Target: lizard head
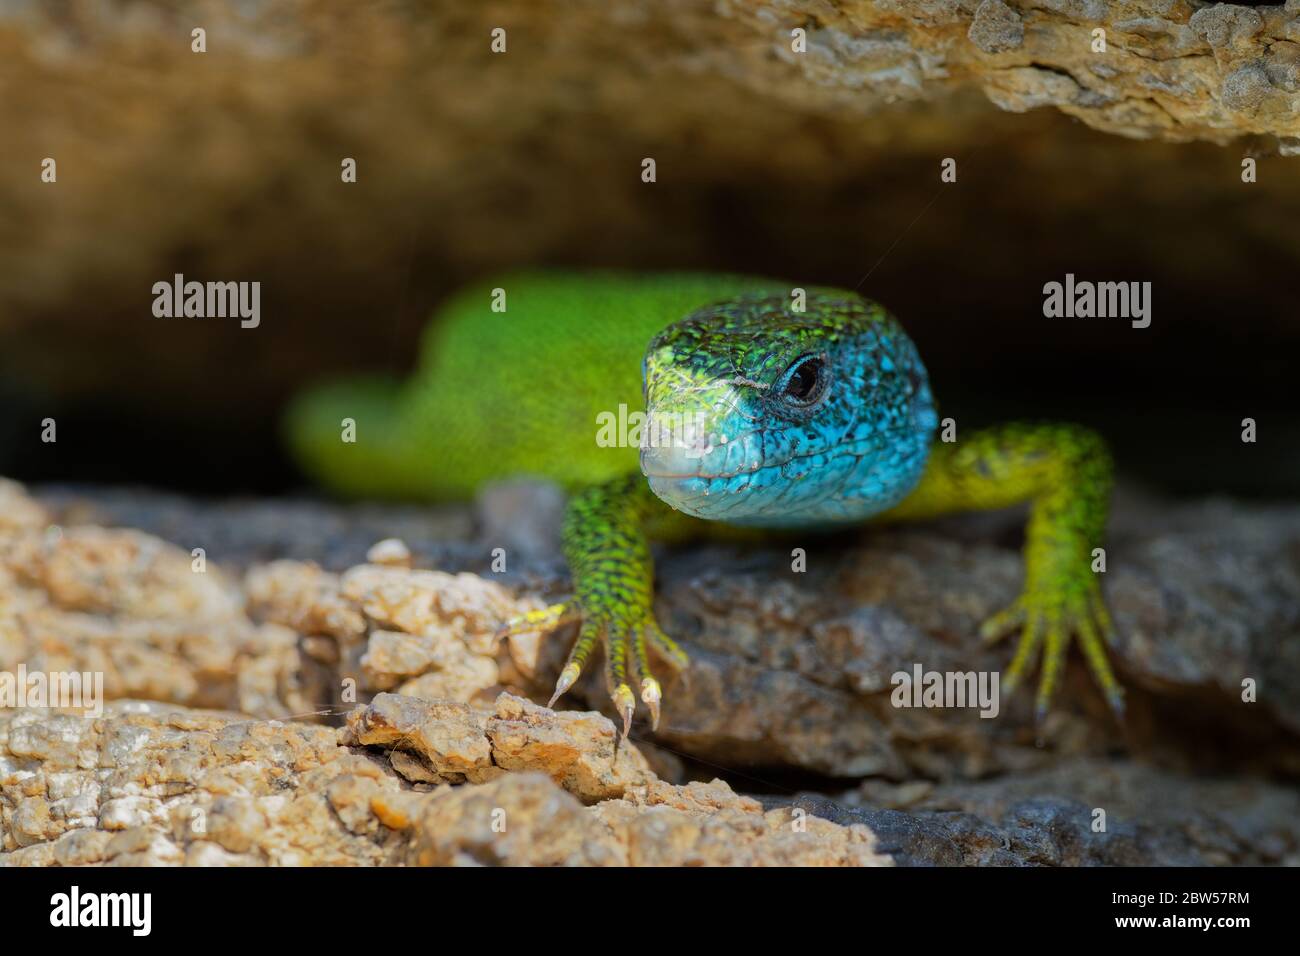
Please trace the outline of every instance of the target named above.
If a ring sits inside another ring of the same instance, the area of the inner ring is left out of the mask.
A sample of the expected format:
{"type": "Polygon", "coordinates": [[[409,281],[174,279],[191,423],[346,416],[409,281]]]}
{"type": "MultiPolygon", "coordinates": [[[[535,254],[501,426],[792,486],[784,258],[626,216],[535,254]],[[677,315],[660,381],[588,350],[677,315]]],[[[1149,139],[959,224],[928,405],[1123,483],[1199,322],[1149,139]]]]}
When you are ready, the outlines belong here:
{"type": "Polygon", "coordinates": [[[753,526],[780,528],[858,520],[887,509],[905,497],[920,478],[938,419],[926,372],[910,339],[883,308],[849,293],[808,292],[805,310],[795,312],[788,297],[742,297],[712,305],[663,330],[650,344],[643,365],[647,425],[642,434],[641,467],[654,493],[672,507],[697,517],[753,526]]]}

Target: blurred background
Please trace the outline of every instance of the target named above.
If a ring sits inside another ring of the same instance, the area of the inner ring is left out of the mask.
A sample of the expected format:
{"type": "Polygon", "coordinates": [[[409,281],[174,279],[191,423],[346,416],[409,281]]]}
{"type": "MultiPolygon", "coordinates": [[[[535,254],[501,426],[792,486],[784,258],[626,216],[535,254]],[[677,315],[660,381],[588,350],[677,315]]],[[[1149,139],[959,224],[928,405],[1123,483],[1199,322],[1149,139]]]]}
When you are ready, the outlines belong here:
{"type": "Polygon", "coordinates": [[[1239,45],[1270,40],[1259,74],[1285,96],[1300,34],[1282,6],[1193,29],[1181,23],[1204,4],[1116,4],[1133,17],[1148,5],[1181,22],[1169,41],[1134,28],[1112,84],[1118,92],[1103,104],[1074,67],[1022,65],[1088,53],[1058,45],[1088,33],[1051,5],[1023,10],[1021,47],[1003,50],[944,20],[943,4],[717,5],[680,0],[645,9],[626,3],[45,3],[0,1],[0,475],[27,481],[149,485],[201,494],[284,493],[304,487],[280,445],[276,418],[287,397],[308,383],[343,373],[410,369],[422,327],[441,299],[462,283],[505,268],[544,265],[727,270],[854,288],[886,304],[909,327],[929,365],[944,411],[966,426],[1010,417],[1070,419],[1095,425],[1111,439],[1124,475],[1163,493],[1293,498],[1300,487],[1300,402],[1296,402],[1297,278],[1300,274],[1300,175],[1286,138],[1271,137],[1267,97],[1232,114],[1233,90],[1148,82],[1128,60],[1171,50],[1229,77],[1239,45]],[[151,286],[178,273],[197,281],[261,281],[261,327],[243,330],[236,319],[156,319],[151,286]],[[1134,330],[1125,319],[1044,318],[1043,283],[1077,279],[1152,283],[1152,325],[1134,330]],[[1012,97],[1007,82],[1071,73],[1074,92],[1012,97]],[[1204,95],[1203,126],[1152,128],[1204,95]],[[818,54],[804,63],[788,52],[791,24],[806,26],[818,54]],[[1122,112],[1132,88],[1161,118],[1122,112]],[[1258,420],[1258,444],[1241,444],[1242,418],[1258,420]],[[58,443],[40,442],[45,417],[57,419],[58,443]],[[1257,182],[1242,183],[1242,158],[1257,158],[1257,182]],[[41,182],[43,158],[57,159],[57,183],[41,182]],[[506,53],[492,52],[490,30],[506,28],[506,53]],[[341,182],[340,162],[356,159],[357,183],[341,182]],[[957,160],[957,182],[939,181],[944,158],[957,160]],[[641,181],[643,158],[656,159],[657,182],[641,181]],[[194,27],[205,29],[206,53],[192,52],[194,27]],[[855,42],[849,46],[844,19],[860,15],[855,42]]]}

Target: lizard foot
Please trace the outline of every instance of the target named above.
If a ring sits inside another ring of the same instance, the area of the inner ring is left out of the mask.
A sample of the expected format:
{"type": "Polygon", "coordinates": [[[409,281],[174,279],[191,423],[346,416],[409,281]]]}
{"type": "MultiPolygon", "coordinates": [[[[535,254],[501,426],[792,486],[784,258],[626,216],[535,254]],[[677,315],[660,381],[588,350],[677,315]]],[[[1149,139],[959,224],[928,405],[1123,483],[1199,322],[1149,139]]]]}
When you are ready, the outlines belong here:
{"type": "Polygon", "coordinates": [[[1041,646],[1043,659],[1035,707],[1036,721],[1041,724],[1049,709],[1059,680],[1071,635],[1075,635],[1094,678],[1118,718],[1124,713],[1123,691],[1115,677],[1106,656],[1105,645],[1114,643],[1114,630],[1095,576],[1085,571],[1086,577],[1078,576],[1062,585],[1059,578],[1027,587],[1024,594],[1007,608],[991,616],[981,625],[981,635],[989,644],[999,641],[1010,632],[1020,628],[1020,638],[1003,680],[1004,691],[1011,693],[1038,659],[1041,646]]]}
{"type": "Polygon", "coordinates": [[[573,621],[582,620],[578,637],[560,674],[548,706],[553,708],[558,699],[576,683],[592,651],[599,642],[605,651],[607,685],[614,705],[623,722],[623,737],[628,735],[635,710],[635,696],[628,682],[629,659],[633,670],[640,679],[640,695],[650,712],[653,729],[657,729],[661,715],[662,687],[650,668],[648,649],[650,644],[677,670],[683,670],[689,663],[688,655],[660,628],[649,609],[638,614],[608,610],[589,613],[574,599],[517,617],[506,623],[498,632],[498,637],[533,631],[551,632],[573,621]]]}

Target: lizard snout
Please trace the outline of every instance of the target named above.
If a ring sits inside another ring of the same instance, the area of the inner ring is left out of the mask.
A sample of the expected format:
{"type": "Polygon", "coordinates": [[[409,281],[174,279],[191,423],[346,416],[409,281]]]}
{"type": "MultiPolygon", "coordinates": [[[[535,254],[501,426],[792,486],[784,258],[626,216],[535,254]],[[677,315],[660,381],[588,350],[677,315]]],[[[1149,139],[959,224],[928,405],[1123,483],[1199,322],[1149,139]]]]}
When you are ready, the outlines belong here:
{"type": "Polygon", "coordinates": [[[643,432],[640,448],[640,461],[643,474],[650,477],[682,478],[702,475],[704,460],[713,452],[714,440],[702,422],[680,422],[670,420],[663,416],[651,415],[643,432]]]}

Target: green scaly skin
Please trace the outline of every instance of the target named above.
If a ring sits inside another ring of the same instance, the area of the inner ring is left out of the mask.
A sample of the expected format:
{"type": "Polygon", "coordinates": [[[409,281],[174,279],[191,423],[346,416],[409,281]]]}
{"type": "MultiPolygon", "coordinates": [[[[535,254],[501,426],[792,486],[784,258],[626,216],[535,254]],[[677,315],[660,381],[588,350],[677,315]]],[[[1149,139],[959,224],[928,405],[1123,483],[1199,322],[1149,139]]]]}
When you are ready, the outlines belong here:
{"type": "Polygon", "coordinates": [[[663,690],[651,671],[650,647],[676,669],[688,658],[654,621],[651,541],[711,533],[720,519],[743,526],[818,529],[854,521],[893,522],[1032,502],[1025,544],[1026,576],[1023,596],[982,626],[987,640],[1020,629],[1020,638],[1003,682],[1009,691],[1043,657],[1036,707],[1040,719],[1050,707],[1071,637],[1077,639],[1095,679],[1118,714],[1123,694],[1107,662],[1105,643],[1114,635],[1091,563],[1103,537],[1112,480],[1111,460],[1100,437],[1079,426],[1013,424],[973,433],[957,443],[931,442],[936,419],[924,369],[900,326],[879,307],[850,293],[808,289],[806,311],[795,310],[789,285],[729,276],[541,273],[508,276],[456,296],[429,327],[416,374],[406,384],[374,379],[323,387],[301,396],[289,410],[286,433],[299,461],[323,483],[347,495],[430,500],[467,499],[487,480],[524,474],[554,480],[571,491],[562,540],[576,590],[571,600],[510,622],[502,633],[549,630],[580,620],[581,628],[551,703],[573,684],[598,644],[604,645],[608,690],[627,731],[635,709],[633,682],[657,726],[663,690]],[[602,447],[595,441],[599,414],[616,413],[620,404],[670,422],[668,448],[602,447]],[[355,421],[356,443],[341,441],[343,419],[355,421]],[[492,311],[493,289],[506,290],[506,312],[492,311]]]}

